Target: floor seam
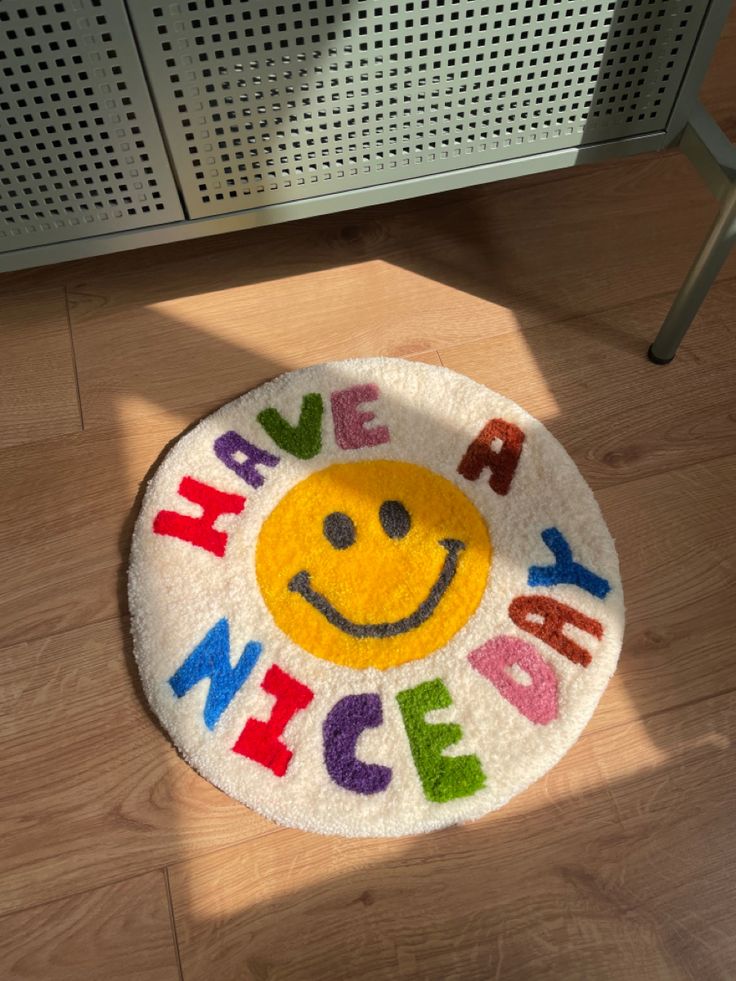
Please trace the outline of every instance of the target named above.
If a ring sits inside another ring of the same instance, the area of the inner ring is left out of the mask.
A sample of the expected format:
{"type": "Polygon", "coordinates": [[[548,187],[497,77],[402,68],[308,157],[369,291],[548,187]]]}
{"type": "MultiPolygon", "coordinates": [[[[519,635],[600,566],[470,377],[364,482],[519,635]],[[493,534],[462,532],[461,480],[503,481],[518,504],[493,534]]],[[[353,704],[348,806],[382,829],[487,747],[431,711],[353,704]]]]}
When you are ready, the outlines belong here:
{"type": "Polygon", "coordinates": [[[63,287],[68,331],[70,342],[75,384],[80,420],[81,431],[85,432],[84,414],[81,395],[81,389],[79,377],[79,372],[71,312],[68,289],[65,283],[63,287]]]}
{"type": "Polygon", "coordinates": [[[163,872],[169,912],[171,929],[180,981],[184,981],[184,977],[175,916],[168,867],[164,866],[162,870],[163,872]]]}

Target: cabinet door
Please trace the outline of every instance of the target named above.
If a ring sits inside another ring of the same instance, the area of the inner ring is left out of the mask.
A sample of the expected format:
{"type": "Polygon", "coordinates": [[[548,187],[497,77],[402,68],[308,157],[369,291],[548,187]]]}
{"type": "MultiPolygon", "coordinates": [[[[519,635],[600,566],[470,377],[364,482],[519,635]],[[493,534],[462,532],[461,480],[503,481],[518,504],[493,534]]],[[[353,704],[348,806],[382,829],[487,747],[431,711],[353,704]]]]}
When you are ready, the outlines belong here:
{"type": "Polygon", "coordinates": [[[139,60],[123,0],[5,0],[0,6],[0,253],[165,223],[184,218],[139,60]]]}
{"type": "Polygon", "coordinates": [[[709,3],[677,0],[385,0],[127,0],[189,215],[197,217],[248,209],[527,156],[533,154],[664,130],[709,3]]]}

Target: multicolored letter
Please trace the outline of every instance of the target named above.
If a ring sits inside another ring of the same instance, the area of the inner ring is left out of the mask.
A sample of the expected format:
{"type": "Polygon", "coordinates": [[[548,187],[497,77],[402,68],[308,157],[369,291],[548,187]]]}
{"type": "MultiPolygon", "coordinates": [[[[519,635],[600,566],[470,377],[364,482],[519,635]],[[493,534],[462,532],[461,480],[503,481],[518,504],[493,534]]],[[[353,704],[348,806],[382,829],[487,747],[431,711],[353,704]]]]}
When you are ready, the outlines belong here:
{"type": "Polygon", "coordinates": [[[257,419],[267,433],[280,448],[299,459],[307,460],[317,455],[321,449],[321,432],[323,412],[323,400],[320,394],[312,393],[304,396],[297,426],[291,426],[275,408],[266,408],[257,415],[257,419]]]}
{"type": "Polygon", "coordinates": [[[204,722],[208,729],[212,730],[227,707],[250,675],[262,651],[262,644],[253,641],[247,644],[237,664],[233,667],[230,661],[230,641],[228,620],[224,618],[215,624],[168,681],[178,699],[182,697],[201,681],[208,678],[209,686],[204,711],[204,722]]]}
{"type": "Polygon", "coordinates": [[[167,510],[160,511],[154,519],[153,528],[154,533],[178,538],[211,552],[218,557],[224,557],[228,534],[214,528],[214,523],[221,514],[241,514],[246,499],[239,495],[225,493],[187,476],[183,478],[177,492],[186,499],[200,506],[204,513],[199,517],[194,517],[167,510]]]}
{"type": "Polygon", "coordinates": [[[288,723],[298,711],[305,708],[313,700],[313,692],[306,686],[273,664],[264,677],[261,686],[266,692],[274,696],[276,700],[269,718],[266,722],[249,717],[233,748],[235,752],[257,762],[270,769],[279,777],[285,774],[293,753],[280,739],[288,723]]]}
{"type": "Polygon", "coordinates": [[[522,639],[508,635],[491,639],[468,655],[468,661],[478,672],[495,686],[503,697],[534,724],[546,725],[558,717],[557,678],[553,669],[537,652],[533,646],[522,639]],[[523,684],[513,679],[507,671],[516,664],[531,679],[529,684],[523,684]]]}
{"type": "Polygon", "coordinates": [[[557,528],[552,527],[542,531],[541,536],[545,544],[555,556],[555,564],[550,566],[533,566],[529,567],[528,586],[554,586],[560,584],[574,584],[597,598],[603,599],[611,589],[609,582],[573,560],[571,549],[566,539],[557,528]]]}
{"type": "Polygon", "coordinates": [[[346,696],[339,700],[330,711],[323,724],[324,752],[325,766],[330,776],[337,785],[354,792],[367,795],[385,791],[392,779],[392,768],[377,764],[368,764],[356,758],[355,751],[357,742],[363,730],[380,726],[383,721],[381,698],[376,692],[346,696]]]}
{"type": "Polygon", "coordinates": [[[258,465],[274,467],[279,463],[280,458],[256,446],[234,431],[229,431],[215,440],[214,449],[216,455],[228,468],[232,470],[253,488],[259,488],[264,482],[265,477],[256,469],[258,465]]]}
{"type": "Polygon", "coordinates": [[[569,624],[599,639],[603,636],[603,628],[600,622],[550,597],[544,596],[522,596],[514,599],[509,606],[509,616],[517,626],[540,639],[574,663],[587,667],[592,659],[591,654],[564,633],[565,626],[569,624]]]}
{"type": "Polygon", "coordinates": [[[359,406],[364,403],[377,400],[380,394],[378,386],[372,383],[359,385],[332,393],[331,400],[335,438],[338,445],[343,449],[354,449],[386,443],[391,440],[388,427],[381,425],[368,429],[365,425],[375,419],[375,413],[359,411],[359,406]]]}
{"type": "Polygon", "coordinates": [[[494,492],[503,496],[507,494],[518,465],[525,437],[524,432],[514,424],[495,417],[488,422],[467,449],[458,467],[458,472],[468,480],[475,481],[486,468],[490,469],[489,485],[494,492]],[[498,441],[498,446],[493,445],[498,441]]]}
{"type": "Polygon", "coordinates": [[[476,755],[444,756],[441,751],[462,739],[462,728],[456,723],[427,723],[425,717],[428,712],[452,706],[450,694],[441,679],[437,678],[396,694],[402,715],[413,758],[426,798],[431,801],[441,803],[457,798],[470,796],[485,785],[485,778],[480,761],[476,755]]]}

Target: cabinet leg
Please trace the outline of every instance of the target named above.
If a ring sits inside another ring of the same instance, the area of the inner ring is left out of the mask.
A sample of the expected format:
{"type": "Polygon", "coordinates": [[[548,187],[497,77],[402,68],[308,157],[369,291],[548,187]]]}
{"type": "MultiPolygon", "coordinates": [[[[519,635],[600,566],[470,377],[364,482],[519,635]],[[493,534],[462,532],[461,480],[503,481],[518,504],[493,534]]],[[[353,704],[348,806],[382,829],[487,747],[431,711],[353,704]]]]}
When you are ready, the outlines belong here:
{"type": "Polygon", "coordinates": [[[680,344],[728,255],[736,237],[736,186],[725,198],[718,216],[670,309],[648,353],[649,359],[656,364],[667,364],[673,360],[680,344]]]}

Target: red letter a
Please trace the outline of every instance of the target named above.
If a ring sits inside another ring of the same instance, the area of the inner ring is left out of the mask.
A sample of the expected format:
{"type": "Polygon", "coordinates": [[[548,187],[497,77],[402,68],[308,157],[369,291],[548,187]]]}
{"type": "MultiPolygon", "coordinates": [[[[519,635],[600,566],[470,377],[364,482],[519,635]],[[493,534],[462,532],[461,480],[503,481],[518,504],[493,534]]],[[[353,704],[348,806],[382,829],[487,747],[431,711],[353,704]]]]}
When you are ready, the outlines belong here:
{"type": "Polygon", "coordinates": [[[214,523],[221,514],[240,514],[245,503],[245,497],[220,491],[187,476],[182,479],[178,491],[180,495],[201,507],[203,512],[200,517],[194,517],[171,511],[163,510],[156,515],[153,525],[154,533],[178,538],[209,551],[219,557],[224,557],[228,534],[214,528],[214,523]]]}
{"type": "Polygon", "coordinates": [[[489,485],[493,491],[502,496],[507,494],[517,467],[525,436],[523,431],[514,424],[495,417],[487,423],[466,451],[458,467],[458,472],[467,479],[475,482],[486,467],[490,469],[489,485]],[[500,447],[493,449],[494,440],[500,441],[500,447]]]}

